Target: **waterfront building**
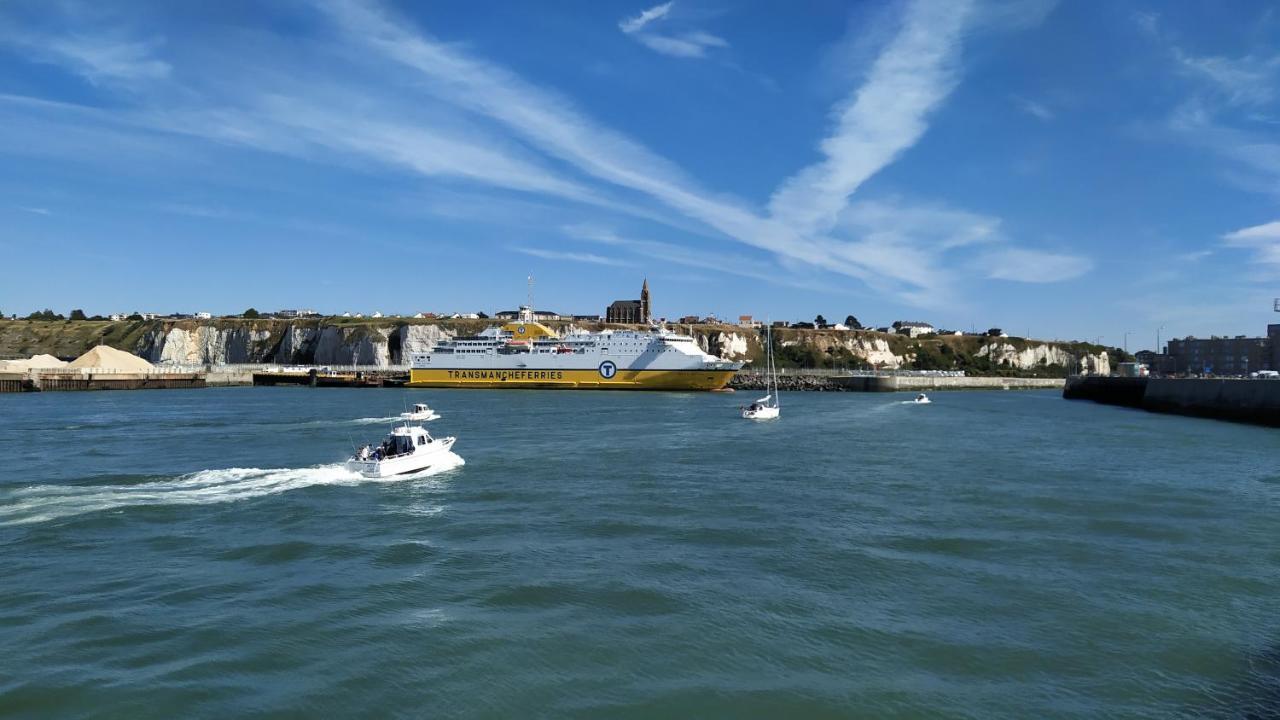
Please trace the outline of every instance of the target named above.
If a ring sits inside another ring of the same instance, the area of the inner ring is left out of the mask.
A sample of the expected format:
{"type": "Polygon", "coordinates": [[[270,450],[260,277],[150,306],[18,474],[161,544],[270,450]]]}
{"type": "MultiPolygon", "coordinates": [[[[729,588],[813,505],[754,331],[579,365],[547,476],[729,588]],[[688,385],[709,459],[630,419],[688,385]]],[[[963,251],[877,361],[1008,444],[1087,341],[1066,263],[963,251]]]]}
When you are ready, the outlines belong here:
{"type": "Polygon", "coordinates": [[[1205,339],[1191,337],[1169,340],[1167,354],[1171,360],[1174,372],[1181,373],[1227,375],[1247,375],[1252,372],[1277,369],[1280,358],[1275,348],[1280,341],[1280,325],[1270,325],[1268,329],[1268,337],[1256,337],[1238,336],[1229,338],[1215,336],[1205,339]]]}
{"type": "Polygon", "coordinates": [[[274,315],[279,318],[292,318],[315,317],[321,314],[313,309],[285,309],[276,311],[274,315]]]}
{"type": "Polygon", "coordinates": [[[646,278],[642,284],[641,297],[636,300],[616,300],[607,307],[605,315],[606,322],[613,323],[638,324],[649,324],[652,320],[650,296],[646,278]]]}

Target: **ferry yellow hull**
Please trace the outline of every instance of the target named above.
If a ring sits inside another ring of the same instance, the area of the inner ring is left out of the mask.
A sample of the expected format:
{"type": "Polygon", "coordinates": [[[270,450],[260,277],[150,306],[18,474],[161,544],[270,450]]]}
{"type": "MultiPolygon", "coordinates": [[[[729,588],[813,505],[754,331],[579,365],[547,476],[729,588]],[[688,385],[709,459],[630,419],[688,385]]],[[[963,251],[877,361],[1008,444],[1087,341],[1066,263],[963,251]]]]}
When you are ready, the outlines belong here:
{"type": "Polygon", "coordinates": [[[407,387],[478,388],[516,388],[602,390],[659,390],[710,391],[724,389],[737,370],[629,370],[619,369],[609,378],[605,378],[595,369],[567,370],[425,369],[411,369],[407,387]]]}

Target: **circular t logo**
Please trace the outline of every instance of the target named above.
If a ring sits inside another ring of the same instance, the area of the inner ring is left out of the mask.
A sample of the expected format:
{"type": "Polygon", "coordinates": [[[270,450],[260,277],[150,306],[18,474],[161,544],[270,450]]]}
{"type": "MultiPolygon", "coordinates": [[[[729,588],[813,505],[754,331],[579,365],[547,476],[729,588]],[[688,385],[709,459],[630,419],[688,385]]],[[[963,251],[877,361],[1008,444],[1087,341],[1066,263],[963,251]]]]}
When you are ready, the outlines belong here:
{"type": "Polygon", "coordinates": [[[599,373],[603,378],[608,379],[613,378],[617,370],[616,365],[611,361],[606,361],[601,363],[598,369],[599,373]]]}
{"type": "Polygon", "coordinates": [[[526,330],[525,326],[521,325],[519,326],[518,326],[517,330],[519,334],[525,334],[526,330]]]}

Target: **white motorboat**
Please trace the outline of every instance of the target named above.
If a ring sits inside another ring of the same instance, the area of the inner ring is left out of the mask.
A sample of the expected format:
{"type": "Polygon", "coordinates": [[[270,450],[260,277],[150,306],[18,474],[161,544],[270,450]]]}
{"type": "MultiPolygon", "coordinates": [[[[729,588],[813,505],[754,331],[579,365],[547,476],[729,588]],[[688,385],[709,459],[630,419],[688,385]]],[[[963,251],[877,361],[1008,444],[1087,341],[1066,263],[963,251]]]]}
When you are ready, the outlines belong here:
{"type": "Polygon", "coordinates": [[[416,403],[413,407],[412,411],[401,413],[400,418],[405,421],[422,422],[435,420],[440,418],[439,414],[424,403],[416,403]]]}
{"type": "Polygon", "coordinates": [[[772,347],[770,326],[766,325],[766,355],[767,361],[766,396],[741,409],[742,418],[752,420],[766,420],[780,418],[780,404],[778,396],[777,377],[772,347]]]}
{"type": "Polygon", "coordinates": [[[434,438],[421,426],[407,424],[395,427],[377,449],[366,445],[358,450],[346,463],[347,469],[369,478],[383,478],[425,471],[442,462],[456,441],[456,437],[434,438]]]}
{"type": "Polygon", "coordinates": [[[923,393],[919,393],[913,401],[913,403],[918,404],[928,404],[932,401],[923,393]]]}

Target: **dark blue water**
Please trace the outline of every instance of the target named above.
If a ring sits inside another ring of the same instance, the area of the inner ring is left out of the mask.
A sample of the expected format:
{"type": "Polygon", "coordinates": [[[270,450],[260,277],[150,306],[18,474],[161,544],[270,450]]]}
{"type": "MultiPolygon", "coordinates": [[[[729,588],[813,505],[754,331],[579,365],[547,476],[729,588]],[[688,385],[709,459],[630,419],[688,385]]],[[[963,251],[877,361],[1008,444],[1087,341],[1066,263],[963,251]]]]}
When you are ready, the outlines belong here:
{"type": "Polygon", "coordinates": [[[0,717],[878,717],[911,718],[1277,717],[1280,709],[1280,432],[1060,400],[1056,393],[939,393],[928,407],[903,404],[904,395],[788,394],[781,422],[756,425],[736,418],[745,395],[639,393],[241,389],[0,396],[0,717]],[[430,477],[364,483],[337,466],[354,442],[376,441],[386,417],[424,399],[444,415],[430,430],[456,436],[465,465],[430,477]]]}

